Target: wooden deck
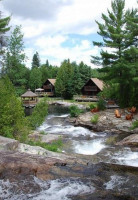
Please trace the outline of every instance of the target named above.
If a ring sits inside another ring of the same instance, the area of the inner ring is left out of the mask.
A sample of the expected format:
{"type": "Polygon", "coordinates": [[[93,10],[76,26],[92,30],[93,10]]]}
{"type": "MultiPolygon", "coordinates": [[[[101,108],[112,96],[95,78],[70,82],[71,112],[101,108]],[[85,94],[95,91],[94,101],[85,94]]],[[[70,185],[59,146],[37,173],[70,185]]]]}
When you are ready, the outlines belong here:
{"type": "Polygon", "coordinates": [[[80,96],[78,97],[74,97],[74,100],[80,102],[98,102],[99,98],[98,100],[98,97],[94,96],[95,97],[84,96],[80,96]]]}

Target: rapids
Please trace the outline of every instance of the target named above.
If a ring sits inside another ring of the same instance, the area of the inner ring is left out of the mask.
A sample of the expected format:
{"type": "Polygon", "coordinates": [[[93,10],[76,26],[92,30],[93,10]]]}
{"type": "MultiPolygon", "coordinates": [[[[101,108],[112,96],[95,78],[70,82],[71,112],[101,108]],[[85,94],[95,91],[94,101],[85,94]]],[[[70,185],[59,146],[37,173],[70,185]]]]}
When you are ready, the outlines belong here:
{"type": "Polygon", "coordinates": [[[88,156],[89,154],[89,159],[93,161],[92,156],[95,155],[96,160],[108,163],[115,163],[123,165],[133,166],[138,167],[138,152],[134,150],[132,152],[131,148],[111,146],[106,144],[106,140],[108,136],[105,132],[101,133],[102,132],[94,132],[83,127],[71,125],[68,121],[69,114],[68,114],[66,110],[64,114],[64,108],[60,108],[62,109],[57,113],[50,113],[46,119],[43,123],[38,129],[40,131],[44,131],[45,133],[58,134],[63,136],[63,141],[65,137],[65,144],[63,148],[63,152],[69,153],[78,154],[84,158],[84,155],[88,156]]]}

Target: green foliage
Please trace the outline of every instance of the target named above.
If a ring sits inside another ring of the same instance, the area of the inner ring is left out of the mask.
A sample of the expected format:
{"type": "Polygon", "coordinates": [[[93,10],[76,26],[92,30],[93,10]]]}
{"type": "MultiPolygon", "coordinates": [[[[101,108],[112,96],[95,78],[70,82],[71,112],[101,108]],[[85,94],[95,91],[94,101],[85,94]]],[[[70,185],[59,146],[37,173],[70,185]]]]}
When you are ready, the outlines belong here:
{"type": "Polygon", "coordinates": [[[72,65],[71,65],[69,60],[65,60],[62,64],[58,72],[56,81],[55,86],[56,95],[59,96],[60,96],[66,99],[71,99],[73,96],[73,84],[72,80],[73,76],[73,69],[72,65]]]}
{"type": "Polygon", "coordinates": [[[8,40],[7,52],[4,57],[5,62],[2,70],[2,74],[7,75],[9,75],[8,76],[15,87],[16,89],[17,94],[21,95],[21,93],[23,93],[27,87],[28,85],[29,73],[29,69],[26,68],[23,63],[24,63],[25,59],[24,48],[23,35],[21,31],[21,26],[16,26],[8,40]]]}
{"type": "Polygon", "coordinates": [[[58,140],[56,140],[49,144],[39,141],[34,141],[30,140],[29,139],[28,144],[34,146],[39,146],[50,151],[56,152],[60,152],[60,149],[63,145],[63,143],[60,137],[58,140]]]}
{"type": "Polygon", "coordinates": [[[105,100],[102,98],[100,98],[97,104],[98,109],[101,110],[105,110],[106,106],[105,108],[105,100]]]}
{"type": "Polygon", "coordinates": [[[93,117],[91,118],[91,122],[94,124],[97,124],[99,119],[99,115],[97,114],[93,115],[93,117]]]}
{"type": "Polygon", "coordinates": [[[131,130],[132,128],[132,130],[138,128],[138,120],[135,120],[132,124],[131,130]]]}
{"type": "Polygon", "coordinates": [[[97,106],[97,104],[93,103],[92,102],[89,106],[90,110],[96,108],[97,106]]]}
{"type": "Polygon", "coordinates": [[[6,45],[4,35],[6,32],[10,30],[10,26],[9,28],[8,26],[10,19],[10,17],[2,18],[1,17],[1,12],[0,15],[0,55],[1,55],[5,52],[2,50],[2,46],[3,47],[6,45]]]}
{"type": "Polygon", "coordinates": [[[73,105],[69,107],[70,116],[72,117],[76,117],[80,115],[83,111],[82,109],[78,108],[78,106],[74,105],[73,105]]]}
{"type": "Polygon", "coordinates": [[[24,141],[26,137],[27,139],[28,130],[26,129],[27,123],[27,122],[24,115],[24,111],[22,106],[20,100],[16,97],[14,88],[9,79],[7,77],[5,78],[0,79],[0,111],[1,115],[0,120],[0,134],[3,136],[18,139],[22,141],[23,139],[24,141]]]}
{"type": "Polygon", "coordinates": [[[46,97],[42,99],[36,106],[33,111],[32,115],[30,116],[28,116],[29,123],[32,128],[35,129],[42,124],[45,118],[48,113],[48,108],[47,99],[46,97]]]}
{"type": "MultiPolygon", "coordinates": [[[[125,0],[114,0],[111,4],[112,11],[108,11],[108,15],[102,14],[103,23],[96,22],[99,28],[98,34],[103,37],[103,42],[93,42],[94,46],[102,47],[101,56],[99,57],[92,56],[92,63],[105,67],[98,71],[104,72],[104,78],[108,84],[112,79],[112,84],[118,85],[118,90],[114,90],[114,95],[118,98],[120,106],[124,107],[128,106],[133,105],[137,106],[138,102],[136,99],[138,99],[138,93],[136,89],[136,83],[133,81],[138,75],[137,65],[138,66],[137,52],[138,54],[137,43],[138,26],[137,21],[137,9],[134,9],[125,11],[125,0]],[[104,48],[110,48],[110,52],[106,49],[104,52],[104,48]]],[[[113,91],[112,94],[113,96],[113,91]]]]}
{"type": "Polygon", "coordinates": [[[37,52],[33,55],[32,64],[32,68],[36,68],[40,67],[40,60],[38,52],[37,52]]]}
{"type": "Polygon", "coordinates": [[[30,71],[30,76],[29,85],[32,91],[36,91],[34,90],[42,86],[42,74],[39,68],[35,67],[31,69],[33,70],[30,71]]]}

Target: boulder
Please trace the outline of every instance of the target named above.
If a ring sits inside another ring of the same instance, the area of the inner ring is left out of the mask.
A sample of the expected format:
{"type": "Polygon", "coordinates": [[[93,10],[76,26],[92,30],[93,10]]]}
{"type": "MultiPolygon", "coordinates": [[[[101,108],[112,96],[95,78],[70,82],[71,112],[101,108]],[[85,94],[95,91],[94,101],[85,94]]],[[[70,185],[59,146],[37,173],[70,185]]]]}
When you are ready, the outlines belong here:
{"type": "Polygon", "coordinates": [[[12,139],[1,136],[0,137],[0,150],[14,150],[18,147],[19,141],[12,139]]]}
{"type": "Polygon", "coordinates": [[[90,113],[92,112],[87,112],[83,114],[82,114],[76,119],[75,124],[78,126],[83,126],[91,129],[97,131],[104,131],[118,133],[138,133],[138,128],[133,130],[130,130],[130,129],[132,126],[133,121],[135,121],[136,118],[137,120],[138,114],[136,114],[134,115],[134,119],[132,120],[126,120],[125,115],[126,117],[126,113],[122,110],[120,110],[121,116],[121,118],[116,118],[114,114],[114,110],[112,109],[105,109],[107,110],[98,112],[99,118],[97,124],[92,124],[91,122],[91,118],[96,114],[90,113]]]}
{"type": "Polygon", "coordinates": [[[34,141],[40,141],[46,143],[50,143],[56,140],[57,140],[63,136],[61,135],[47,134],[42,134],[38,131],[34,131],[33,133],[29,135],[29,138],[33,140],[34,141]]]}
{"type": "Polygon", "coordinates": [[[129,136],[124,138],[124,139],[117,143],[116,145],[120,145],[129,146],[138,147],[138,134],[133,134],[129,136]]]}

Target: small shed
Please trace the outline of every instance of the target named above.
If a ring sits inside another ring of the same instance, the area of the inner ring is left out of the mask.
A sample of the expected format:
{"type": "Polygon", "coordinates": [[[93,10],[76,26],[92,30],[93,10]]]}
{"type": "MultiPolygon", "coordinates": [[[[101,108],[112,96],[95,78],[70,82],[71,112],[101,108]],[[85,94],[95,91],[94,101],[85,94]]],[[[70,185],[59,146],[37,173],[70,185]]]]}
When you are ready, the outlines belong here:
{"type": "Polygon", "coordinates": [[[91,78],[91,80],[90,78],[84,86],[83,86],[81,90],[82,94],[83,95],[88,96],[93,96],[91,97],[96,96],[97,96],[97,94],[103,90],[104,85],[103,81],[97,78],[91,78]]]}
{"type": "Polygon", "coordinates": [[[50,97],[55,96],[55,85],[56,79],[47,79],[45,83],[43,84],[42,88],[44,89],[44,93],[48,96],[52,96],[50,97]]]}
{"type": "Polygon", "coordinates": [[[22,95],[21,96],[22,102],[24,107],[34,107],[37,103],[38,99],[37,98],[38,96],[29,89],[27,89],[29,90],[22,95]]]}

